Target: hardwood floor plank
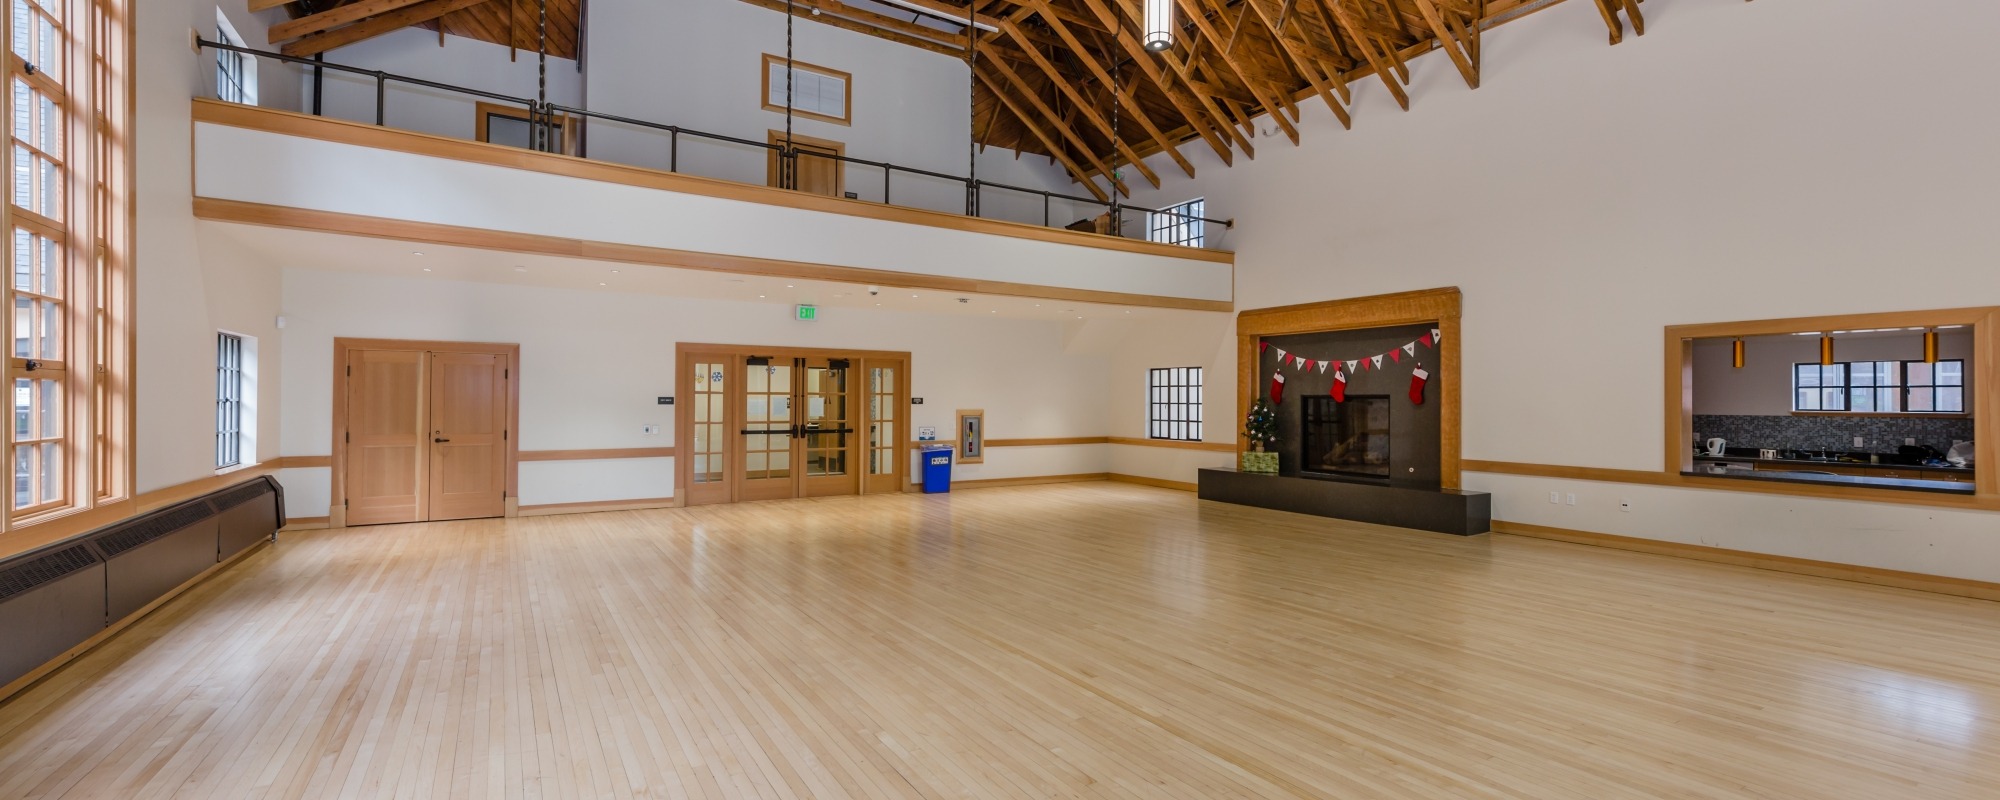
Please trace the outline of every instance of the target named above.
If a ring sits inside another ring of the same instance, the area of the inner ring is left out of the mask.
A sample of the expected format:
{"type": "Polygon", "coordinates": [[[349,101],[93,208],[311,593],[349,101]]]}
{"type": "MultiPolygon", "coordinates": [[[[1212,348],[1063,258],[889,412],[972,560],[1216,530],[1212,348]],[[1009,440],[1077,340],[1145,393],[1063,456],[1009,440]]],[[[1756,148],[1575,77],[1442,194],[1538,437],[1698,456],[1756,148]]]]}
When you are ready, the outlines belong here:
{"type": "Polygon", "coordinates": [[[1698,796],[1985,798],[2000,795],[2000,607],[1988,602],[1521,537],[1449,537],[1201,502],[1185,492],[1099,481],[928,496],[907,494],[288,533],[0,706],[0,797],[817,798],[1584,798],[1698,796]]]}

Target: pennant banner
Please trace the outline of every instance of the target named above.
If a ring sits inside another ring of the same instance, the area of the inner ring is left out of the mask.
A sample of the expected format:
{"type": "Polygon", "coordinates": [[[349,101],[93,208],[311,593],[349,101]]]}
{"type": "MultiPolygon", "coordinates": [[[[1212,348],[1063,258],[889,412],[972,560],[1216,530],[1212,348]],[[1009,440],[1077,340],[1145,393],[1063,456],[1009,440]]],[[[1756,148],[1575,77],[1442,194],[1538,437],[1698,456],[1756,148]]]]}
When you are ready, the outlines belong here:
{"type": "Polygon", "coordinates": [[[1383,356],[1379,355],[1371,357],[1372,367],[1378,370],[1382,367],[1383,356]]]}
{"type": "Polygon", "coordinates": [[[1321,374],[1325,372],[1331,362],[1324,360],[1319,360],[1317,363],[1318,370],[1321,374]]]}
{"type": "Polygon", "coordinates": [[[1296,370],[1304,370],[1308,362],[1308,358],[1301,356],[1294,356],[1294,365],[1296,370]]]}

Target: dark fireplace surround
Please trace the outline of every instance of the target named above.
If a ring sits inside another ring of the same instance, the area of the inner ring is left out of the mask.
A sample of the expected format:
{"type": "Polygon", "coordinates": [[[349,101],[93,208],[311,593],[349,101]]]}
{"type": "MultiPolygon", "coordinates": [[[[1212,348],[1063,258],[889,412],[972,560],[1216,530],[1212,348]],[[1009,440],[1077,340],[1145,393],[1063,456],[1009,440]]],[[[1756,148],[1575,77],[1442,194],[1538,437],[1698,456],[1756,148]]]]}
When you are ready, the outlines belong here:
{"type": "MultiPolygon", "coordinates": [[[[1428,323],[1263,336],[1257,342],[1270,345],[1245,354],[1258,356],[1252,384],[1258,397],[1268,400],[1272,373],[1281,371],[1286,380],[1281,402],[1276,405],[1277,442],[1266,447],[1280,456],[1278,475],[1245,473],[1232,469],[1201,469],[1197,488],[1202,499],[1457,535],[1487,533],[1491,521],[1489,494],[1442,487],[1442,403],[1435,380],[1419,406],[1408,398],[1414,362],[1407,358],[1349,375],[1345,402],[1335,403],[1331,395],[1335,370],[1319,371],[1315,363],[1300,371],[1278,361],[1277,350],[1310,358],[1349,359],[1382,354],[1417,339],[1439,325],[1428,323]]],[[[1418,346],[1416,357],[1435,375],[1441,375],[1438,350],[1418,346]]]]}

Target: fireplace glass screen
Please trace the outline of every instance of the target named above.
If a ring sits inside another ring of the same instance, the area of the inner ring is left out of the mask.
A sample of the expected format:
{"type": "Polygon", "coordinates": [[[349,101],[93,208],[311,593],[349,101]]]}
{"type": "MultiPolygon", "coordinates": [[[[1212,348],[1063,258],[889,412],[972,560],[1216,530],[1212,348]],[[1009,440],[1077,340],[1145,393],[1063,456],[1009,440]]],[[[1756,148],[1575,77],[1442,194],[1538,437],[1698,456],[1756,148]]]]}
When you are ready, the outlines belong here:
{"type": "Polygon", "coordinates": [[[1336,403],[1330,396],[1310,396],[1305,399],[1299,464],[1301,473],[1386,478],[1390,475],[1390,404],[1388,395],[1349,395],[1345,403],[1336,403]]]}

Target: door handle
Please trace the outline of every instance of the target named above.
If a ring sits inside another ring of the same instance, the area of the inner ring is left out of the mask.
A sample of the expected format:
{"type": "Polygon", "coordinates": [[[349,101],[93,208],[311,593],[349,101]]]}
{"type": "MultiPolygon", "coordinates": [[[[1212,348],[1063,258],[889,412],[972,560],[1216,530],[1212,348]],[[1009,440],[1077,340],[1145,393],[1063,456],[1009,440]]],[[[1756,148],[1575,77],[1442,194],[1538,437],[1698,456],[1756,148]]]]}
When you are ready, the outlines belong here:
{"type": "Polygon", "coordinates": [[[434,438],[433,441],[435,443],[447,443],[451,441],[446,438],[434,438]]]}

